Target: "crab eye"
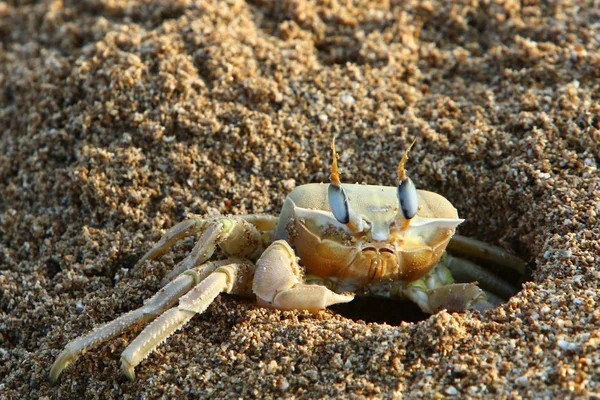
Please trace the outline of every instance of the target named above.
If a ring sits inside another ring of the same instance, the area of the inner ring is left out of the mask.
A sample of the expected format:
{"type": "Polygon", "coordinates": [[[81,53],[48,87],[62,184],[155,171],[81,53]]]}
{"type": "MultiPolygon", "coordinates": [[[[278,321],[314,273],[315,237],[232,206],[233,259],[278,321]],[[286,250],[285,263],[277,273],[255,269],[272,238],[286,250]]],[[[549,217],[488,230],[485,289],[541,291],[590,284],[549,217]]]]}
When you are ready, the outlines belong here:
{"type": "Polygon", "coordinates": [[[410,178],[406,177],[406,178],[398,183],[397,190],[397,195],[402,213],[403,217],[407,220],[412,219],[416,214],[418,210],[418,201],[416,188],[414,184],[410,178]]]}
{"type": "Polygon", "coordinates": [[[345,224],[349,223],[350,219],[349,205],[347,196],[344,190],[340,185],[330,184],[328,188],[328,199],[331,210],[334,216],[338,222],[345,224]]]}

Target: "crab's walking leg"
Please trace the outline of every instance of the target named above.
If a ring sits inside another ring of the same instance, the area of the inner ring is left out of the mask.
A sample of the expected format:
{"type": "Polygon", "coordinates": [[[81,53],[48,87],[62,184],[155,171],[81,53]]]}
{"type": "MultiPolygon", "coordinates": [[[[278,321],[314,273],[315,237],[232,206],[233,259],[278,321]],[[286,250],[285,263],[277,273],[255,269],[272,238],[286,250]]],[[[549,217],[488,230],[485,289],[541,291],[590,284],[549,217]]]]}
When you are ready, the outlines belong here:
{"type": "Polygon", "coordinates": [[[510,268],[522,276],[526,273],[526,264],[522,259],[501,248],[472,238],[468,238],[460,235],[454,235],[448,245],[447,250],[457,253],[464,256],[472,257],[480,261],[493,263],[506,268],[510,268]]]}
{"type": "Polygon", "coordinates": [[[507,299],[517,293],[518,289],[514,286],[500,278],[488,270],[468,260],[446,254],[443,257],[443,262],[451,272],[453,277],[460,282],[471,282],[476,281],[484,289],[499,299],[498,303],[502,302],[502,299],[507,299]]]}
{"type": "Polygon", "coordinates": [[[192,288],[196,279],[192,274],[185,274],[180,276],[164,287],[145,303],[143,306],[97,328],[85,336],[76,339],[68,344],[55,361],[51,369],[49,377],[52,382],[56,382],[60,374],[68,365],[82,354],[93,347],[111,338],[120,334],[137,323],[144,323],[163,313],[166,309],[170,307],[184,294],[192,288]]]}
{"type": "Polygon", "coordinates": [[[124,374],[131,380],[135,379],[134,368],[144,359],[159,345],[191,319],[195,314],[204,312],[207,308],[220,293],[233,293],[245,296],[251,296],[250,288],[255,266],[250,262],[241,260],[232,263],[230,259],[229,264],[220,266],[199,283],[184,296],[180,298],[178,306],[172,308],[166,311],[145,328],[124,351],[121,356],[121,367],[124,374]]]}
{"type": "Polygon", "coordinates": [[[279,217],[266,214],[250,214],[246,215],[242,215],[238,216],[240,218],[250,223],[256,227],[260,231],[264,233],[269,233],[274,230],[277,226],[279,219],[279,217]]]}
{"type": "Polygon", "coordinates": [[[163,254],[176,243],[184,238],[194,234],[203,228],[203,220],[198,218],[190,218],[192,219],[185,220],[177,224],[166,232],[163,236],[142,258],[140,262],[147,260],[152,260],[163,254]]]}
{"type": "Polygon", "coordinates": [[[203,263],[213,255],[217,245],[221,247],[226,254],[237,257],[250,257],[261,250],[262,244],[262,236],[259,230],[251,223],[241,218],[229,217],[218,217],[205,222],[206,228],[200,237],[189,255],[184,259],[166,276],[164,281],[168,281],[182,272],[192,268],[203,263]]]}
{"type": "Polygon", "coordinates": [[[143,306],[97,328],[88,334],[69,343],[57,358],[51,369],[49,377],[52,382],[56,381],[63,370],[81,355],[92,348],[122,333],[137,324],[144,323],[152,320],[174,305],[180,298],[199,282],[204,279],[217,268],[231,262],[230,260],[222,260],[207,263],[185,272],[165,286],[152,297],[144,302],[143,306]]]}
{"type": "Polygon", "coordinates": [[[330,305],[349,302],[355,297],[350,294],[338,294],[323,286],[301,283],[301,272],[294,251],[285,240],[279,240],[274,242],[265,250],[256,264],[256,271],[252,290],[256,294],[258,303],[264,306],[287,310],[296,309],[315,310],[324,309],[330,305]]]}

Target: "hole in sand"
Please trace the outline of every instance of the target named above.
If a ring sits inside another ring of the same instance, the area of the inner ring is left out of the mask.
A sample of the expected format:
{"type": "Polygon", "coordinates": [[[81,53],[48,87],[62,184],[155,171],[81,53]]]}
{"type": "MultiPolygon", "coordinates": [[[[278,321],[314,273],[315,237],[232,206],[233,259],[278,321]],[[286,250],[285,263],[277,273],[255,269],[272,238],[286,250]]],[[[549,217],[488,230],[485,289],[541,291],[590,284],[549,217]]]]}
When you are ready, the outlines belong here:
{"type": "Polygon", "coordinates": [[[416,322],[427,319],[429,315],[421,311],[417,305],[409,301],[392,299],[380,297],[356,296],[352,302],[330,306],[329,309],[347,318],[357,321],[363,321],[369,323],[373,322],[378,323],[386,323],[390,325],[398,325],[402,322],[416,322]]]}

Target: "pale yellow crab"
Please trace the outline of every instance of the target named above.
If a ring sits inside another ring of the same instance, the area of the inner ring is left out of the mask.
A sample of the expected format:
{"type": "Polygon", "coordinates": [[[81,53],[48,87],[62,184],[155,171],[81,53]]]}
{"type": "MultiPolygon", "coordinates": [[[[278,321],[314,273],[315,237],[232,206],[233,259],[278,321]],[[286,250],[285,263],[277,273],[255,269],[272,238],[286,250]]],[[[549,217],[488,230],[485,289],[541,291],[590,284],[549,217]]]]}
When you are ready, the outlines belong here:
{"type": "MultiPolygon", "coordinates": [[[[390,187],[340,183],[335,147],[333,142],[330,184],[310,184],[297,187],[287,196],[279,217],[263,215],[221,216],[205,219],[193,218],[175,225],[140,261],[155,259],[185,237],[199,235],[193,250],[166,278],[173,279],[142,306],[70,342],[55,361],[50,372],[50,381],[56,381],[63,370],[82,353],[138,324],[152,321],[123,352],[121,358],[122,371],[130,380],[135,378],[134,368],[160,344],[195,315],[203,312],[220,293],[230,293],[255,298],[259,305],[286,310],[320,310],[334,304],[350,302],[356,295],[377,295],[411,300],[429,314],[445,308],[456,312],[472,308],[481,310],[491,307],[484,291],[473,283],[455,284],[449,269],[456,270],[469,279],[489,282],[494,292],[508,298],[516,290],[468,261],[443,255],[457,225],[462,222],[452,204],[439,194],[416,189],[404,169],[409,149],[404,154],[398,166],[398,186],[390,187]],[[209,261],[218,245],[229,258],[223,260],[209,261]]],[[[462,252],[517,269],[522,268],[522,261],[498,248],[455,236],[454,245],[462,252]]]]}

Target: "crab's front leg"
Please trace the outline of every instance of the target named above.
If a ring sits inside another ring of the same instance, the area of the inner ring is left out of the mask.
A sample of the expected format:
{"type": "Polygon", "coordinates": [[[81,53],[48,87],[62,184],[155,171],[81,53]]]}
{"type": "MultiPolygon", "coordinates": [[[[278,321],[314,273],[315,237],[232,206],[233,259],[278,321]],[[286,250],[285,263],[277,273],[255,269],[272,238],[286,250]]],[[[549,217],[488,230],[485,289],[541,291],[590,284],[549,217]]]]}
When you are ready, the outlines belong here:
{"type": "Polygon", "coordinates": [[[309,310],[314,311],[322,309],[334,304],[350,302],[355,296],[351,294],[337,294],[324,286],[313,284],[306,284],[302,282],[302,271],[298,263],[294,251],[285,240],[279,240],[274,242],[265,250],[256,264],[256,270],[252,289],[257,298],[257,302],[263,306],[286,310],[309,310]]]}
{"type": "Polygon", "coordinates": [[[476,259],[488,268],[483,267],[472,261],[445,253],[435,267],[421,279],[411,282],[405,287],[400,285],[394,289],[395,295],[408,298],[417,304],[424,312],[433,313],[443,309],[451,311],[463,311],[470,309],[485,310],[497,305],[511,297],[518,292],[518,287],[493,273],[488,267],[494,266],[503,270],[512,270],[517,276],[522,276],[526,269],[526,263],[520,258],[499,247],[470,238],[454,235],[448,247],[453,253],[476,259]]]}
{"type": "Polygon", "coordinates": [[[428,289],[423,287],[419,284],[403,290],[404,296],[408,298],[419,306],[426,313],[433,314],[445,309],[452,312],[462,312],[470,309],[482,311],[492,308],[492,304],[488,302],[485,292],[474,283],[455,283],[440,287],[428,289]]]}
{"type": "Polygon", "coordinates": [[[415,281],[411,282],[404,288],[401,284],[393,291],[396,296],[407,298],[419,306],[423,312],[432,314],[444,309],[451,311],[460,312],[470,309],[474,309],[482,311],[491,308],[492,304],[488,300],[485,292],[474,283],[455,283],[451,273],[444,263],[440,262],[425,276],[415,281]]]}

